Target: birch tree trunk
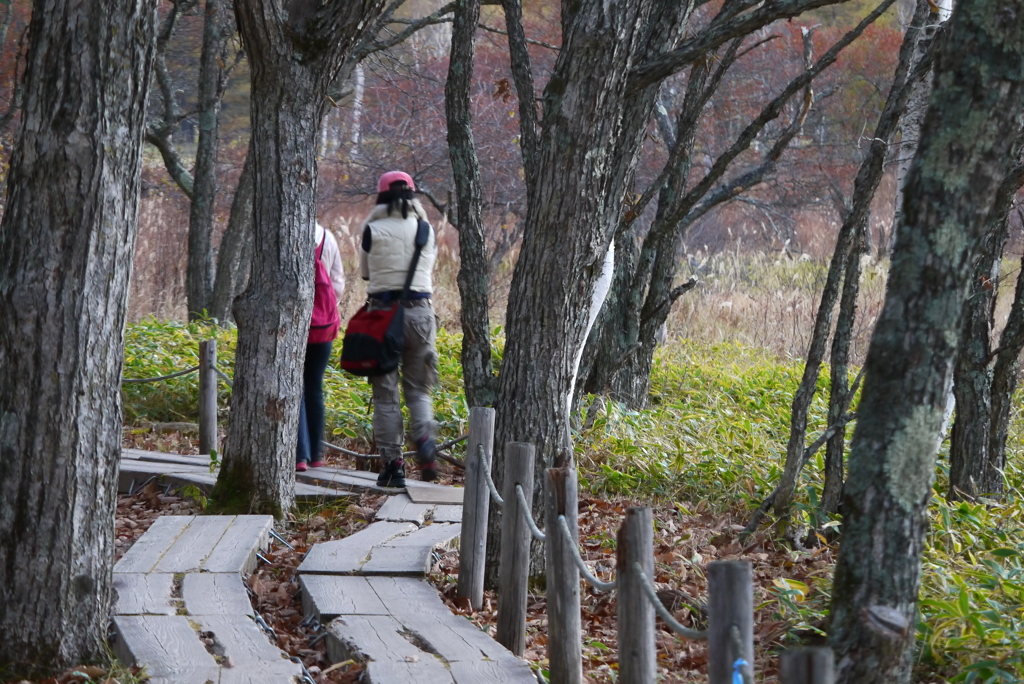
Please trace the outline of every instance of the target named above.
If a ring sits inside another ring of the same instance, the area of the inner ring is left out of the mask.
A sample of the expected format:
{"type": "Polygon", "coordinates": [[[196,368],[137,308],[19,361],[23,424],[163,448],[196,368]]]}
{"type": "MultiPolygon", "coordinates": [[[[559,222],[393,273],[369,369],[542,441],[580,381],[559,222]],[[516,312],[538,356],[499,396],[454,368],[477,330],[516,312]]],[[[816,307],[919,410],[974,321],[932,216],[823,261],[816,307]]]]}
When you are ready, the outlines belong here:
{"type": "Polygon", "coordinates": [[[121,443],[120,377],[122,366],[127,293],[137,227],[141,150],[156,32],[156,0],[114,0],[102,3],[38,0],[34,3],[29,35],[21,129],[11,162],[6,208],[0,231],[0,450],[0,672],[27,676],[60,669],[101,657],[110,604],[117,474],[121,443]]]}
{"type": "Polygon", "coordinates": [[[235,14],[252,72],[251,122],[254,177],[254,256],[248,289],[234,301],[234,314],[239,330],[230,420],[222,467],[212,496],[218,507],[230,511],[256,511],[282,517],[294,504],[294,462],[303,358],[312,306],[317,165],[316,153],[328,86],[332,83],[347,53],[380,11],[384,0],[322,4],[316,0],[235,0],[235,14]]]}
{"type": "Polygon", "coordinates": [[[964,0],[954,12],[946,42],[936,60],[934,88],[922,129],[921,142],[907,184],[885,300],[867,355],[863,395],[849,458],[849,473],[843,496],[843,537],[833,585],[831,644],[837,655],[837,683],[910,682],[922,549],[927,523],[925,515],[935,471],[935,458],[958,335],[958,318],[979,245],[1020,126],[1024,88],[1024,39],[1014,8],[992,0],[964,0]]]}

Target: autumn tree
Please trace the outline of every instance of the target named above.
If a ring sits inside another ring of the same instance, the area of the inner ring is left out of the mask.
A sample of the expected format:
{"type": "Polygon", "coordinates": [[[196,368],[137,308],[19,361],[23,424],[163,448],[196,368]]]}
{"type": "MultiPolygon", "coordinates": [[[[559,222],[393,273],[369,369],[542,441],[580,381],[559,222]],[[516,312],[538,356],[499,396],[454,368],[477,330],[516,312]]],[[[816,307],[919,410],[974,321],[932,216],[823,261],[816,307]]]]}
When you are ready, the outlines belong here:
{"type": "Polygon", "coordinates": [[[0,634],[0,670],[10,674],[62,668],[101,657],[110,605],[117,475],[121,446],[121,377],[128,284],[137,224],[142,139],[156,30],[155,0],[114,0],[102,3],[35,0],[29,33],[20,132],[11,162],[6,207],[0,227],[0,409],[0,634]]]}
{"type": "Polygon", "coordinates": [[[936,58],[933,88],[918,150],[908,178],[884,304],[867,354],[863,392],[849,457],[849,474],[843,492],[843,536],[833,584],[830,639],[838,663],[837,683],[910,682],[921,564],[938,442],[959,332],[958,319],[981,242],[991,222],[997,192],[1019,150],[1016,146],[1024,105],[1024,44],[1015,7],[989,0],[963,0],[954,11],[945,41],[936,58]]]}
{"type": "Polygon", "coordinates": [[[251,149],[254,177],[253,263],[248,287],[234,302],[234,316],[238,326],[238,342],[230,421],[223,463],[212,497],[228,509],[264,511],[281,517],[294,503],[294,455],[301,383],[302,360],[312,304],[318,138],[327,101],[325,96],[345,58],[384,7],[383,0],[323,4],[314,0],[235,0],[236,19],[251,70],[251,149]]]}

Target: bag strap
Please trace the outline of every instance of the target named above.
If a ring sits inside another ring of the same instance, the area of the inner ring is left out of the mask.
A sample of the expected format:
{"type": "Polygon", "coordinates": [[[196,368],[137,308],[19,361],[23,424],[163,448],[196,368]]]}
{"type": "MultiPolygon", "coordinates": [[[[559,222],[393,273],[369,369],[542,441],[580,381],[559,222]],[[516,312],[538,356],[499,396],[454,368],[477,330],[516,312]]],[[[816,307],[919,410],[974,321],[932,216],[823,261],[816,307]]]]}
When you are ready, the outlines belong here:
{"type": "Polygon", "coordinates": [[[421,218],[418,218],[417,232],[414,244],[415,248],[405,283],[400,301],[403,305],[407,300],[410,292],[411,286],[422,249],[426,244],[429,238],[430,224],[421,218]]]}

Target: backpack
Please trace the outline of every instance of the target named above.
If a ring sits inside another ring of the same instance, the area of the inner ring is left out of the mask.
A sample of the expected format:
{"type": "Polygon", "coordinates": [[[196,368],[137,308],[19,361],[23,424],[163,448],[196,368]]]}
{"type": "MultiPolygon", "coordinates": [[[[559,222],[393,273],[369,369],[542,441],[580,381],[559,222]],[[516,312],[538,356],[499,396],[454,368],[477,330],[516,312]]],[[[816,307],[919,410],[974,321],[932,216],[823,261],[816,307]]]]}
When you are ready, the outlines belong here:
{"type": "Polygon", "coordinates": [[[337,310],[337,300],[330,276],[321,258],[326,238],[326,230],[323,238],[315,252],[315,265],[314,300],[307,343],[315,344],[333,341],[337,337],[340,324],[340,317],[337,310]]]}

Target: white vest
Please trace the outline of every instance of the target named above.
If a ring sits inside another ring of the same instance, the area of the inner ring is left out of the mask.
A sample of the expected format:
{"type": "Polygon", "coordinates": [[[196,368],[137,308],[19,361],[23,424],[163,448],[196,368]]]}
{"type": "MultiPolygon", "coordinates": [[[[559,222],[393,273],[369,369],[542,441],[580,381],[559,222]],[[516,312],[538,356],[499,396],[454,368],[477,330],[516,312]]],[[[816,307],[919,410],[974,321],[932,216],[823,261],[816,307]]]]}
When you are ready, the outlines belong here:
{"type": "MultiPolygon", "coordinates": [[[[386,205],[377,205],[364,224],[364,231],[368,226],[370,233],[370,253],[360,249],[360,266],[362,279],[368,280],[367,294],[403,290],[415,248],[415,240],[418,224],[417,215],[426,219],[424,209],[414,200],[410,203],[414,211],[406,218],[402,218],[400,211],[395,211],[388,217],[386,205]]],[[[411,292],[432,293],[432,274],[437,252],[434,232],[431,227],[427,243],[422,249],[411,287],[411,292]]]]}

